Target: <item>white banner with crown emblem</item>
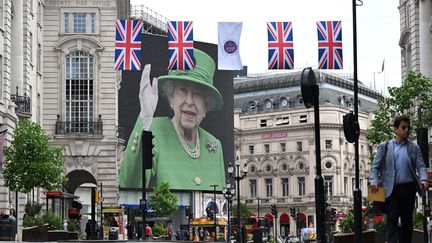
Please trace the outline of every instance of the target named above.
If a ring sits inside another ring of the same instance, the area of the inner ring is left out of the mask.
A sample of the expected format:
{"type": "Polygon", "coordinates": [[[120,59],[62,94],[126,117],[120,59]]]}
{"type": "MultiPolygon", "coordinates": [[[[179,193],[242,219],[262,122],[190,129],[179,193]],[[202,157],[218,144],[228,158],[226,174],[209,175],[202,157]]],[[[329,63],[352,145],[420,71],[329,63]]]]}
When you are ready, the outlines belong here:
{"type": "Polygon", "coordinates": [[[242,22],[219,22],[218,25],[218,70],[242,70],[243,68],[239,52],[239,47],[240,37],[242,29],[242,22]]]}

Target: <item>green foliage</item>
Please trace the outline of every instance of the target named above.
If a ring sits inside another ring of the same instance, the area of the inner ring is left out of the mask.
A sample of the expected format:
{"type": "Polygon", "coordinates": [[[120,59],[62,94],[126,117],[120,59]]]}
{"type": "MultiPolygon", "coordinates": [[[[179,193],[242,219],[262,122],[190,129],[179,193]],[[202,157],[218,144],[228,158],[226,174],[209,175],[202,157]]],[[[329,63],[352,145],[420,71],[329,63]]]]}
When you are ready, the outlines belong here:
{"type": "Polygon", "coordinates": [[[383,141],[389,140],[393,135],[393,121],[396,116],[401,115],[409,116],[411,120],[411,125],[413,129],[424,127],[428,127],[432,125],[432,100],[431,96],[432,92],[432,80],[431,80],[419,73],[410,72],[401,87],[395,87],[389,88],[389,97],[378,101],[377,109],[374,112],[374,117],[371,123],[371,127],[366,134],[366,139],[374,144],[378,144],[383,141]],[[419,108],[421,112],[418,111],[419,108]]]}
{"type": "MultiPolygon", "coordinates": [[[[63,224],[61,218],[50,211],[46,211],[42,216],[35,214],[37,215],[31,216],[26,211],[26,214],[23,220],[23,227],[41,226],[45,224],[46,224],[48,225],[48,229],[55,230],[62,230],[63,228],[63,224]]],[[[36,211],[31,211],[34,212],[36,211]]]]}
{"type": "Polygon", "coordinates": [[[19,121],[16,128],[10,145],[4,149],[5,160],[6,162],[4,166],[3,173],[5,184],[10,190],[25,193],[29,193],[33,188],[38,187],[50,190],[56,189],[61,187],[65,181],[65,177],[60,176],[64,169],[64,161],[61,147],[53,146],[48,143],[52,138],[43,131],[39,124],[24,119],[19,121]]]}
{"type": "Polygon", "coordinates": [[[422,212],[414,212],[413,215],[413,227],[414,229],[423,230],[423,224],[424,216],[422,212]]]}
{"type": "MultiPolygon", "coordinates": [[[[242,203],[240,203],[240,212],[241,218],[248,218],[252,215],[251,211],[247,208],[246,204],[242,203]]],[[[237,205],[233,205],[233,215],[237,215],[237,205]]]]}
{"type": "Polygon", "coordinates": [[[24,227],[41,226],[44,224],[42,220],[42,218],[38,217],[31,217],[26,215],[23,220],[23,225],[24,227]]]}
{"type": "Polygon", "coordinates": [[[349,211],[346,215],[346,217],[341,220],[339,224],[340,231],[343,233],[353,233],[354,231],[354,215],[350,212],[349,211]]]}
{"type": "Polygon", "coordinates": [[[170,188],[169,183],[163,183],[159,186],[154,188],[154,194],[150,196],[150,205],[156,217],[163,217],[168,216],[173,212],[177,210],[178,206],[178,199],[176,195],[170,192],[170,188]]]}
{"type": "MultiPolygon", "coordinates": [[[[346,217],[341,220],[339,224],[339,228],[342,233],[353,233],[355,229],[354,226],[354,215],[352,212],[348,212],[346,215],[346,217]]],[[[368,216],[367,211],[364,213],[362,213],[362,230],[364,231],[368,229],[368,216]]]]}
{"type": "Polygon", "coordinates": [[[152,229],[153,236],[157,237],[167,235],[167,229],[161,224],[155,224],[152,229]]]}
{"type": "Polygon", "coordinates": [[[67,226],[68,231],[75,232],[79,232],[79,230],[78,225],[76,220],[70,220],[66,221],[68,222],[68,228],[67,226]]]}
{"type": "Polygon", "coordinates": [[[377,232],[381,233],[385,232],[386,228],[386,225],[385,220],[379,220],[381,221],[377,221],[379,222],[375,224],[374,222],[374,228],[377,232]]]}
{"type": "Polygon", "coordinates": [[[34,217],[39,214],[40,214],[42,207],[42,205],[38,203],[32,202],[33,203],[28,202],[25,206],[25,211],[26,215],[30,217],[34,217]]]}
{"type": "Polygon", "coordinates": [[[63,228],[63,224],[61,218],[50,211],[46,211],[42,216],[42,220],[44,224],[48,224],[48,229],[55,230],[62,230],[63,228]]]}

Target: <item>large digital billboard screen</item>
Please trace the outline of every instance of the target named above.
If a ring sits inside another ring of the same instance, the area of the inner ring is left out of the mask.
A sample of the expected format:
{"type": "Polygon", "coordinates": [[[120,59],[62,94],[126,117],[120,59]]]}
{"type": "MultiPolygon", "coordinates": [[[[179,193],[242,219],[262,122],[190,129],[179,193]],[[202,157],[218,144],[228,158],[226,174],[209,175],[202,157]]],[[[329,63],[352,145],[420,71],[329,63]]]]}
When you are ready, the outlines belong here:
{"type": "Polygon", "coordinates": [[[121,85],[119,92],[119,124],[124,130],[124,135],[127,145],[120,166],[120,172],[119,177],[121,190],[142,188],[142,131],[147,129],[152,131],[154,136],[153,143],[153,157],[152,168],[146,170],[146,187],[153,187],[165,182],[169,183],[171,189],[209,191],[213,188],[209,185],[217,185],[220,191],[226,183],[226,169],[229,162],[234,160],[233,113],[233,71],[217,70],[217,45],[200,42],[194,42],[194,51],[195,67],[191,70],[168,72],[167,68],[169,63],[167,37],[163,36],[144,34],[142,40],[142,65],[151,64],[148,75],[142,75],[142,71],[123,71],[121,85]],[[158,85],[154,85],[156,77],[158,85]]]}

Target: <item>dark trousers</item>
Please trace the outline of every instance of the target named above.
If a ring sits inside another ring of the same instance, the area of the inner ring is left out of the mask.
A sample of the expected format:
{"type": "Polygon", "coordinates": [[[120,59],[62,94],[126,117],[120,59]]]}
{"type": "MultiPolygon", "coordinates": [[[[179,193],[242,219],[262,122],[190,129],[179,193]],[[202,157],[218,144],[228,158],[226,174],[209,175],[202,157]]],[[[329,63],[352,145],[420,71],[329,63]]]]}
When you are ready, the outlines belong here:
{"type": "Polygon", "coordinates": [[[399,243],[411,243],[412,234],[413,230],[413,213],[415,201],[416,190],[415,183],[411,183],[395,185],[392,194],[386,199],[385,210],[387,214],[386,241],[390,243],[397,243],[399,238],[399,243]],[[398,236],[398,222],[399,216],[401,219],[401,227],[400,238],[398,236]]]}

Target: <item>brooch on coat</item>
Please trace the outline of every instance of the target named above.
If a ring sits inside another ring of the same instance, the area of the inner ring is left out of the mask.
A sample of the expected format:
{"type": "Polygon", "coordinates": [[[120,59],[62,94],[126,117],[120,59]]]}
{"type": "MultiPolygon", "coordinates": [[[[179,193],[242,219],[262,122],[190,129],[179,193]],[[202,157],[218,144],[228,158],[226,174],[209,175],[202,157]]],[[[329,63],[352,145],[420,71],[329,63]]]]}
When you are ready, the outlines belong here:
{"type": "Polygon", "coordinates": [[[205,146],[209,152],[214,153],[217,151],[217,145],[216,141],[214,141],[208,140],[207,142],[206,140],[205,146]]]}

